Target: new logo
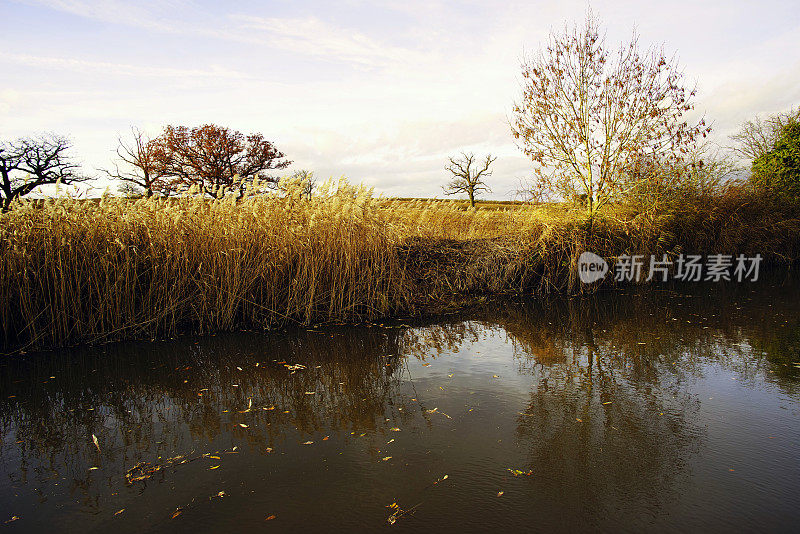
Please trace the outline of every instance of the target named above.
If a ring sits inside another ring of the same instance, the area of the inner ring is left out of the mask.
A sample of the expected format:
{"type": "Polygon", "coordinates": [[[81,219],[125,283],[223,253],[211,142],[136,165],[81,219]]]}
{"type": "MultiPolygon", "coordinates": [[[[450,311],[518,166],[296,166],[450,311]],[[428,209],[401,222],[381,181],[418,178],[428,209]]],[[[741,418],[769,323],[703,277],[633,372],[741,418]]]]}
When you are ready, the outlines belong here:
{"type": "Polygon", "coordinates": [[[591,252],[586,251],[581,254],[578,260],[578,272],[581,282],[589,284],[601,279],[608,273],[609,267],[606,261],[601,257],[591,252]]]}

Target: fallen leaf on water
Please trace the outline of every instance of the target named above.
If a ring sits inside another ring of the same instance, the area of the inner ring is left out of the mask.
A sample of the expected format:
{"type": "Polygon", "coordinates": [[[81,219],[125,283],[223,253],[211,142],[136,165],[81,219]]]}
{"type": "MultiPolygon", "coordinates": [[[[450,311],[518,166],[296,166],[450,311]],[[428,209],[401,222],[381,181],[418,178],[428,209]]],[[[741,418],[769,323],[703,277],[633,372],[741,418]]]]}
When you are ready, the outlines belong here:
{"type": "Polygon", "coordinates": [[[382,458],[382,461],[387,461],[392,458],[392,456],[389,456],[382,458]]]}
{"type": "Polygon", "coordinates": [[[125,510],[125,508],[123,508],[114,513],[115,516],[122,514],[125,510]]]}
{"type": "Polygon", "coordinates": [[[224,490],[219,492],[216,495],[216,497],[222,498],[226,496],[226,494],[224,490]]]}
{"type": "Polygon", "coordinates": [[[6,524],[16,521],[20,519],[21,518],[15,515],[12,515],[12,517],[4,522],[6,524]]]}
{"type": "Polygon", "coordinates": [[[329,440],[329,436],[324,436],[322,440],[325,441],[329,440]]]}
{"type": "Polygon", "coordinates": [[[266,517],[265,520],[266,521],[274,520],[276,517],[277,516],[273,514],[266,517]]]}
{"type": "Polygon", "coordinates": [[[236,369],[240,371],[244,370],[240,367],[238,366],[237,366],[236,369]]]}
{"type": "Polygon", "coordinates": [[[504,491],[500,491],[497,493],[497,497],[499,497],[503,495],[504,493],[504,491]]]}
{"type": "Polygon", "coordinates": [[[437,406],[437,408],[426,410],[427,413],[431,414],[437,412],[438,408],[437,406]]]}
{"type": "Polygon", "coordinates": [[[304,442],[303,445],[310,445],[314,443],[313,441],[306,441],[308,442],[304,442]]]}
{"type": "Polygon", "coordinates": [[[602,404],[604,405],[608,405],[612,403],[613,402],[609,401],[607,402],[603,402],[602,404]]]}
{"type": "Polygon", "coordinates": [[[184,509],[178,508],[172,513],[171,518],[171,519],[175,519],[177,517],[182,514],[183,510],[184,509]]]}
{"type": "Polygon", "coordinates": [[[214,455],[210,456],[209,457],[209,458],[216,459],[222,459],[218,456],[212,456],[214,455]]]}
{"type": "Polygon", "coordinates": [[[249,426],[245,424],[241,423],[239,423],[239,426],[243,428],[248,428],[249,426]]]}
{"type": "Polygon", "coordinates": [[[317,392],[306,391],[305,394],[308,395],[313,395],[317,392]]]}
{"type": "Polygon", "coordinates": [[[533,472],[532,470],[527,471],[527,472],[516,469],[512,469],[508,468],[507,471],[509,471],[512,475],[516,477],[519,476],[530,476],[534,473],[533,472]]]}
{"type": "Polygon", "coordinates": [[[499,378],[499,376],[495,374],[494,376],[493,374],[493,378],[499,378]]]}
{"type": "Polygon", "coordinates": [[[271,453],[273,450],[274,449],[270,447],[266,447],[268,448],[265,448],[265,450],[267,453],[271,453]]]}
{"type": "Polygon", "coordinates": [[[431,365],[432,364],[425,362],[427,363],[424,363],[421,365],[426,367],[431,365]]]}
{"type": "Polygon", "coordinates": [[[91,467],[89,468],[90,472],[92,470],[97,470],[100,468],[98,467],[91,467]]]}
{"type": "Polygon", "coordinates": [[[394,427],[390,429],[390,431],[397,432],[401,431],[401,429],[397,427],[394,427]]]}
{"type": "Polygon", "coordinates": [[[396,440],[393,438],[388,441],[387,440],[387,444],[394,442],[396,440]]]}
{"type": "Polygon", "coordinates": [[[217,469],[221,466],[219,465],[215,465],[217,466],[213,466],[209,467],[209,470],[212,470],[217,469]]]}
{"type": "Polygon", "coordinates": [[[583,420],[579,418],[576,418],[576,422],[583,422],[583,420]]]}
{"type": "Polygon", "coordinates": [[[92,439],[94,444],[98,451],[99,452],[101,452],[98,439],[93,433],[92,435],[92,439]]]}

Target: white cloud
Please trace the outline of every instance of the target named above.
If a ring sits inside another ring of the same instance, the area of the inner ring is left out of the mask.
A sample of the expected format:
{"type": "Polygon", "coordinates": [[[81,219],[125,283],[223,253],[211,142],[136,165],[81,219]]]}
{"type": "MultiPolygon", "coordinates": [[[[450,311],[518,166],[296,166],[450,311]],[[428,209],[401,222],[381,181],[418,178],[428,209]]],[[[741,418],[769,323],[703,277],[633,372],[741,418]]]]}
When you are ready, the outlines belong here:
{"type": "Polygon", "coordinates": [[[223,67],[213,66],[207,70],[160,67],[149,65],[140,65],[88,60],[72,58],[40,56],[0,52],[0,62],[11,63],[34,69],[47,69],[68,70],[78,73],[99,72],[105,75],[116,76],[170,78],[213,78],[240,79],[252,78],[252,76],[223,67]]]}
{"type": "Polygon", "coordinates": [[[251,38],[256,39],[272,47],[276,47],[298,54],[330,58],[375,67],[383,67],[396,62],[408,62],[413,55],[406,49],[386,45],[352,29],[340,28],[324,22],[316,18],[269,18],[237,14],[228,18],[251,38]]]}
{"type": "MultiPolygon", "coordinates": [[[[295,168],[312,168],[321,177],[346,175],[376,186],[379,191],[401,195],[440,195],[446,157],[464,150],[499,155],[492,179],[496,197],[504,197],[531,168],[513,144],[505,119],[518,90],[519,58],[524,47],[535,50],[551,28],[559,29],[565,21],[583,19],[586,0],[559,2],[460,2],[405,0],[259,4],[237,3],[235,8],[204,1],[39,0],[25,3],[46,25],[21,27],[0,20],[0,65],[8,75],[0,99],[3,137],[53,130],[72,135],[77,151],[90,169],[108,165],[116,134],[135,124],[155,135],[164,124],[221,123],[243,131],[261,131],[296,162],[295,168]],[[91,47],[81,39],[84,34],[92,37],[91,47]]],[[[700,5],[679,0],[671,3],[624,0],[599,0],[591,5],[608,29],[610,45],[629,36],[635,23],[644,42],[661,43],[678,52],[689,78],[699,80],[698,109],[714,122],[717,139],[722,141],[743,119],[800,104],[800,11],[779,0],[756,5],[741,1],[734,6],[715,0],[700,5]]]]}

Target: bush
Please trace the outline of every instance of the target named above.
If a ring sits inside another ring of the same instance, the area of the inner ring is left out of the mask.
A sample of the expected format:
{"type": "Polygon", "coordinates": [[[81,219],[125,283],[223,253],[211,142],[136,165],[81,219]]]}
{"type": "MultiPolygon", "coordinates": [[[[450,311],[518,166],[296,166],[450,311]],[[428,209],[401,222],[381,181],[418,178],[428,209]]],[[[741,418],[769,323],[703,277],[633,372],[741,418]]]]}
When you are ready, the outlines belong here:
{"type": "Polygon", "coordinates": [[[754,186],[758,189],[769,192],[793,203],[797,202],[800,195],[800,121],[792,120],[781,129],[780,136],[776,141],[772,150],[753,160],[751,180],[754,186]]]}

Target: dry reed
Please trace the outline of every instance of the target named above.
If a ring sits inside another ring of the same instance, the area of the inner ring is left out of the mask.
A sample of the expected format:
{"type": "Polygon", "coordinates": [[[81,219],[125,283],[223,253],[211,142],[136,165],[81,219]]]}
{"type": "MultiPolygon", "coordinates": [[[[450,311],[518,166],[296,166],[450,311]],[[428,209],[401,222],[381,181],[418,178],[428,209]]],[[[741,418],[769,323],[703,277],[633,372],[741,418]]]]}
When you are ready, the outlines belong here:
{"type": "Polygon", "coordinates": [[[584,249],[609,257],[624,254],[731,253],[761,254],[769,261],[790,263],[800,257],[800,222],[795,214],[742,191],[689,199],[655,214],[628,213],[620,207],[589,224],[581,211],[560,206],[502,205],[490,210],[467,210],[459,204],[425,200],[387,200],[374,198],[370,190],[340,182],[327,184],[310,200],[291,190],[281,196],[260,194],[240,200],[211,201],[194,197],[129,200],[109,197],[97,202],[63,199],[17,203],[10,212],[0,215],[0,351],[122,339],[172,336],[182,332],[207,332],[247,328],[269,328],[294,323],[368,320],[398,314],[436,311],[465,296],[510,292],[534,293],[577,290],[575,260],[584,249]]]}

